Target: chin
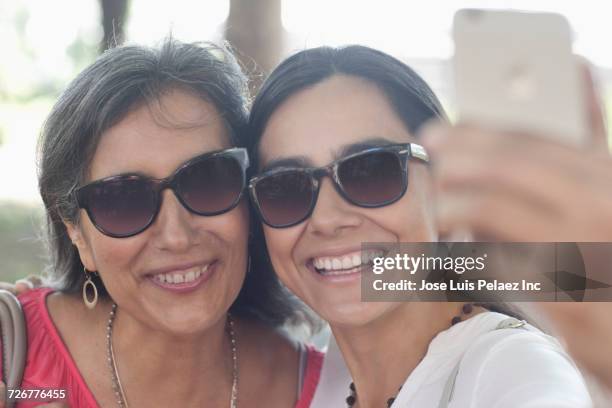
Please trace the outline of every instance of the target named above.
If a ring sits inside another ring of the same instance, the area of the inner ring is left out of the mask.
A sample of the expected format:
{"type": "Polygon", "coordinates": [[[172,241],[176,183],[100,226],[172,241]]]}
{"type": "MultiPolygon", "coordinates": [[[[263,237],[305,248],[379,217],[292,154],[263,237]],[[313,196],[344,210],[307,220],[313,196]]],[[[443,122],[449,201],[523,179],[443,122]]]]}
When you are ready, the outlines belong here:
{"type": "Polygon", "coordinates": [[[315,309],[320,315],[324,319],[332,326],[359,327],[368,325],[385,315],[393,306],[387,303],[377,302],[364,302],[358,301],[354,302],[332,305],[327,305],[319,310],[315,309]]]}
{"type": "Polygon", "coordinates": [[[203,333],[216,325],[221,320],[225,321],[226,312],[224,308],[218,307],[203,307],[199,304],[177,304],[161,309],[156,307],[154,313],[149,309],[149,324],[154,328],[174,336],[188,336],[203,333]]]}
{"type": "Polygon", "coordinates": [[[162,322],[159,322],[159,326],[168,333],[175,336],[190,336],[203,333],[215,325],[218,321],[211,319],[206,319],[201,315],[199,316],[183,316],[182,318],[166,319],[162,322]]]}

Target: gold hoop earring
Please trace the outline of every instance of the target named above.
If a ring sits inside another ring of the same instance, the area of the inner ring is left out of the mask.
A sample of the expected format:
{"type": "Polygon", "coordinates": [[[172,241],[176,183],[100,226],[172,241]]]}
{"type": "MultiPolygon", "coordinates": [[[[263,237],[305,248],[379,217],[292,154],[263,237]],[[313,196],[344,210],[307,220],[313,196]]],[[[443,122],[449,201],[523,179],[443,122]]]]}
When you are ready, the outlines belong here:
{"type": "Polygon", "coordinates": [[[83,299],[84,303],[89,310],[93,309],[97,305],[98,299],[98,293],[97,288],[94,282],[92,281],[90,271],[89,273],[85,267],[84,270],[86,276],[86,280],[83,285],[82,292],[83,299]],[[90,288],[93,293],[93,298],[91,301],[88,296],[88,288],[90,288]]]}

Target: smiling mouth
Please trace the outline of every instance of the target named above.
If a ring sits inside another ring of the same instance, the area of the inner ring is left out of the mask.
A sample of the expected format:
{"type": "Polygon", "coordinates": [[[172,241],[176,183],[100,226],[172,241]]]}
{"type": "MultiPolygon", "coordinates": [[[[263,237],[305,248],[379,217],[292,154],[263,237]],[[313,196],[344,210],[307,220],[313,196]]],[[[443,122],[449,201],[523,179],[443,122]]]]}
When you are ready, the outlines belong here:
{"type": "Polygon", "coordinates": [[[317,273],[323,276],[333,276],[348,275],[361,272],[363,266],[371,265],[374,258],[384,255],[382,251],[371,250],[366,252],[359,251],[345,254],[340,256],[336,256],[316,257],[311,259],[310,262],[317,273]]]}
{"type": "Polygon", "coordinates": [[[146,276],[153,284],[160,288],[179,293],[189,292],[196,289],[206,281],[207,281],[215,269],[217,262],[216,261],[209,263],[195,266],[181,270],[176,270],[164,273],[150,274],[146,276]]]}

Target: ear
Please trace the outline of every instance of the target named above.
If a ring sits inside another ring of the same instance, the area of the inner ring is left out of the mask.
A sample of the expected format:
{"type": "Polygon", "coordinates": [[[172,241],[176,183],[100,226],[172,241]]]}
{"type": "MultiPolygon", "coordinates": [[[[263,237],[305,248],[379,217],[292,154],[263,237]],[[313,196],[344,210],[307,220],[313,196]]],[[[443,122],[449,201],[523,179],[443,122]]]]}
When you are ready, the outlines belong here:
{"type": "Polygon", "coordinates": [[[85,267],[89,271],[96,271],[97,269],[94,260],[93,254],[90,246],[80,226],[68,221],[64,221],[68,234],[72,242],[76,247],[78,251],[81,261],[85,267]]]}

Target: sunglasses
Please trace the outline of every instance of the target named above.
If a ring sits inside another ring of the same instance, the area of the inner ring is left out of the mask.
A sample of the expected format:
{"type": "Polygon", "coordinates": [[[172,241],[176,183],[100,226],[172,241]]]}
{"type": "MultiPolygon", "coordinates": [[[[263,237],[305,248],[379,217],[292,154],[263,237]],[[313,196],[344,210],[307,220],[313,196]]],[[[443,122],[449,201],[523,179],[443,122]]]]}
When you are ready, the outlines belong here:
{"type": "Polygon", "coordinates": [[[113,176],[99,180],[78,188],[74,192],[79,207],[85,210],[95,227],[102,233],[110,237],[121,238],[133,236],[143,231],[153,223],[161,207],[161,194],[164,189],[171,189],[181,204],[191,213],[203,216],[214,216],[230,211],[239,203],[246,184],[246,169],[250,166],[246,148],[231,148],[224,150],[206,153],[196,157],[183,164],[169,178],[157,179],[131,174],[113,176]]]}
{"type": "Polygon", "coordinates": [[[422,146],[412,143],[396,144],[368,149],[342,158],[323,167],[315,168],[282,168],[270,170],[250,180],[249,190],[256,209],[262,221],[270,227],[281,228],[293,226],[300,223],[310,216],[316,204],[322,177],[327,176],[331,178],[338,193],[351,204],[366,208],[375,208],[389,205],[400,199],[407,190],[408,178],[408,158],[414,158],[424,162],[429,162],[428,154],[422,146]]]}

